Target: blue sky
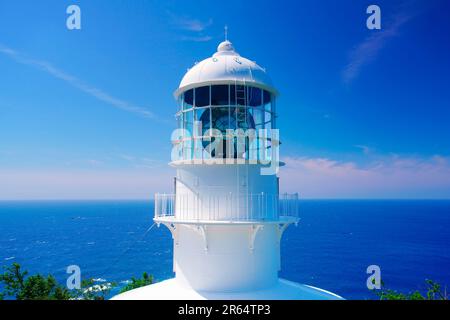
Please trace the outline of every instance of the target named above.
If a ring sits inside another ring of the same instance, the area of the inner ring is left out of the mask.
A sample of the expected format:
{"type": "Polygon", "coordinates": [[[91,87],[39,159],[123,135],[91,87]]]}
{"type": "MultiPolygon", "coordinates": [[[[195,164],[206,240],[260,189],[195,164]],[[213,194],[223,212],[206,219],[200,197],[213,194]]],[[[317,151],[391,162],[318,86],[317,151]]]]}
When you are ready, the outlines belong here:
{"type": "Polygon", "coordinates": [[[446,0],[418,1],[163,1],[126,0],[90,1],[14,1],[0,0],[0,199],[69,199],[150,198],[154,192],[171,192],[173,170],[166,165],[170,158],[170,135],[175,125],[174,117],[177,107],[172,95],[188,67],[212,54],[223,37],[224,24],[229,26],[229,37],[239,53],[266,67],[280,93],[278,104],[280,133],[283,141],[282,157],[288,164],[280,173],[282,190],[300,192],[305,198],[450,198],[450,33],[449,4],[446,0]],[[82,13],[82,29],[70,31],[66,28],[66,8],[73,3],[79,5],[82,13]],[[371,4],[379,4],[382,14],[382,30],[366,29],[366,7],[371,4]]]}

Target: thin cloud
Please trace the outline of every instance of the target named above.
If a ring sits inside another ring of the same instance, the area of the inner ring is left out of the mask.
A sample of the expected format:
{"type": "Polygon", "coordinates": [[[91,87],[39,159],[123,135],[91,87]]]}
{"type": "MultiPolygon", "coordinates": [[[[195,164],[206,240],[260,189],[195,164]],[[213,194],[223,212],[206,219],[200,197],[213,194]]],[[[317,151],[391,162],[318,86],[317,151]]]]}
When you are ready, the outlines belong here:
{"type": "Polygon", "coordinates": [[[119,99],[100,89],[89,85],[85,83],[76,77],[69,74],[62,70],[55,67],[50,63],[46,61],[32,59],[25,56],[12,49],[0,44],[0,53],[1,53],[9,57],[18,63],[34,67],[54,77],[63,81],[98,100],[108,104],[114,107],[125,111],[134,113],[147,118],[155,120],[159,120],[156,115],[144,107],[138,106],[124,100],[119,99]]]}
{"type": "Polygon", "coordinates": [[[359,149],[361,149],[362,152],[366,155],[370,154],[373,150],[369,146],[363,145],[357,145],[353,146],[359,149]]]}
{"type": "Polygon", "coordinates": [[[387,27],[380,30],[375,30],[371,31],[371,35],[367,37],[364,41],[354,47],[349,54],[349,61],[342,73],[342,79],[344,83],[349,84],[360,74],[363,67],[374,61],[379,53],[386,45],[390,39],[398,35],[401,27],[408,21],[413,18],[413,14],[407,13],[402,13],[395,15],[390,23],[386,23],[387,27]]]}
{"type": "Polygon", "coordinates": [[[137,158],[136,157],[126,154],[120,154],[119,157],[125,160],[129,161],[133,161],[137,158]]]}
{"type": "Polygon", "coordinates": [[[186,16],[182,16],[175,14],[171,12],[168,12],[170,19],[172,25],[177,29],[188,34],[180,36],[181,41],[203,42],[207,42],[213,39],[211,36],[206,34],[206,30],[213,24],[213,19],[209,18],[208,20],[204,21],[186,16]]]}
{"type": "Polygon", "coordinates": [[[180,38],[182,39],[180,40],[185,41],[202,42],[207,42],[213,39],[212,38],[211,36],[184,36],[180,38]]]}
{"type": "Polygon", "coordinates": [[[130,164],[135,168],[140,168],[153,169],[161,167],[166,165],[163,161],[149,158],[145,157],[139,157],[127,154],[121,154],[120,153],[119,158],[126,161],[130,164]]]}
{"type": "Polygon", "coordinates": [[[156,192],[171,192],[172,186],[172,170],[168,167],[155,170],[142,169],[108,170],[89,169],[83,170],[26,170],[22,169],[12,170],[0,170],[0,200],[57,200],[80,199],[150,199],[156,192]]]}
{"type": "Polygon", "coordinates": [[[99,166],[104,164],[104,162],[99,160],[93,159],[89,159],[87,162],[92,166],[99,166]]]}
{"type": "Polygon", "coordinates": [[[208,27],[212,25],[213,21],[211,18],[206,21],[202,21],[197,19],[193,19],[185,16],[178,16],[174,14],[171,14],[172,24],[181,29],[186,31],[201,32],[205,31],[208,27]]]}
{"type": "Polygon", "coordinates": [[[303,197],[310,198],[445,198],[450,199],[450,158],[441,156],[435,156],[427,158],[421,157],[412,157],[395,155],[378,158],[365,165],[358,164],[350,161],[339,161],[327,158],[294,157],[282,159],[287,163],[286,167],[281,168],[280,175],[281,188],[288,192],[299,192],[303,197]]]}

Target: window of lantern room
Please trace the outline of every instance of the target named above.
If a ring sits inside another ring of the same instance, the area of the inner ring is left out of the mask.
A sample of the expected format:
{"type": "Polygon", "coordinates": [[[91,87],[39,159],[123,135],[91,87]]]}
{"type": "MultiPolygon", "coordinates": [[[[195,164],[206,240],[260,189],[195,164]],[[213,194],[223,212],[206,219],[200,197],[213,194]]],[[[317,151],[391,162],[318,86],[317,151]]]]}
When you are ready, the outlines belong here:
{"type": "Polygon", "coordinates": [[[204,87],[195,88],[195,107],[202,107],[209,106],[210,104],[210,86],[202,86],[204,87]]]}
{"type": "Polygon", "coordinates": [[[183,110],[187,110],[192,108],[194,104],[194,90],[192,89],[190,89],[183,94],[183,104],[182,108],[183,110]]]}
{"type": "Polygon", "coordinates": [[[270,139],[263,138],[264,142],[259,139],[245,137],[245,147],[237,154],[236,143],[240,143],[236,137],[228,137],[226,130],[230,129],[234,130],[241,129],[247,134],[247,130],[254,129],[257,135],[261,129],[270,129],[275,127],[274,120],[274,103],[270,92],[257,87],[240,85],[228,85],[216,85],[204,86],[188,90],[180,96],[181,111],[177,114],[179,127],[188,131],[190,136],[183,139],[184,159],[192,157],[196,159],[203,159],[205,150],[215,138],[205,136],[206,132],[210,129],[216,129],[221,131],[224,139],[231,139],[235,150],[234,154],[227,155],[226,141],[223,141],[224,150],[217,150],[209,156],[224,158],[247,158],[256,154],[254,150],[261,149],[258,158],[266,158],[270,151],[270,139]],[[194,121],[200,121],[202,130],[195,132],[194,121]]]}
{"type": "MultiPolygon", "coordinates": [[[[264,127],[267,131],[266,134],[271,137],[271,129],[275,128],[274,117],[274,102],[271,95],[268,91],[264,90],[263,95],[263,115],[264,127]]],[[[266,139],[260,143],[262,143],[261,148],[260,146],[262,152],[261,155],[264,160],[270,161],[272,157],[272,139],[266,139]]]]}
{"type": "Polygon", "coordinates": [[[201,128],[196,127],[193,136],[195,140],[194,142],[194,159],[202,159],[203,155],[203,151],[204,145],[205,134],[211,127],[210,115],[210,111],[211,111],[209,107],[204,107],[200,108],[196,107],[194,115],[195,117],[195,121],[200,122],[201,128]]]}
{"type": "Polygon", "coordinates": [[[214,106],[228,106],[229,104],[229,86],[227,85],[213,85],[211,88],[211,105],[214,106]]]}
{"type": "Polygon", "coordinates": [[[264,90],[263,91],[263,102],[264,108],[267,112],[271,112],[271,95],[268,91],[264,90]]]}
{"type": "Polygon", "coordinates": [[[260,107],[262,103],[262,93],[260,88],[252,87],[247,87],[247,106],[252,107],[260,107]]]}

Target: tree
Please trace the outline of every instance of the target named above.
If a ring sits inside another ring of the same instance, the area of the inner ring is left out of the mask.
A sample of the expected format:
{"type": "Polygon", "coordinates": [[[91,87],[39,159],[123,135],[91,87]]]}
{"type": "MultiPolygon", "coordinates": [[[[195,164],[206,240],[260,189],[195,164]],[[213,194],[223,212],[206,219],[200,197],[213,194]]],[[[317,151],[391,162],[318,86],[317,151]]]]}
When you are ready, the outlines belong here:
{"type": "Polygon", "coordinates": [[[66,300],[72,298],[72,296],[68,289],[61,287],[53,276],[49,275],[45,277],[39,274],[30,276],[27,277],[28,273],[27,271],[22,271],[20,264],[14,263],[10,266],[5,268],[6,272],[0,275],[0,282],[3,282],[5,286],[5,295],[9,296],[13,296],[18,300],[66,300]]]}
{"type": "Polygon", "coordinates": [[[382,283],[382,289],[375,293],[379,296],[380,300],[448,300],[449,298],[447,293],[447,289],[442,290],[441,285],[437,283],[432,280],[426,280],[427,287],[427,291],[425,295],[423,295],[417,290],[411,293],[401,293],[394,290],[386,289],[384,287],[384,283],[382,283]]]}
{"type": "Polygon", "coordinates": [[[134,278],[134,276],[131,280],[131,283],[128,283],[125,287],[121,289],[120,293],[124,293],[124,292],[128,291],[145,286],[153,283],[153,276],[150,275],[150,276],[145,272],[144,271],[142,278],[138,279],[134,278]]]}
{"type": "Polygon", "coordinates": [[[39,274],[28,276],[28,271],[22,271],[21,266],[17,263],[13,263],[11,266],[5,267],[5,273],[0,275],[0,283],[3,283],[5,287],[5,292],[0,294],[0,300],[5,297],[14,297],[18,300],[72,300],[76,299],[83,300],[104,300],[110,291],[115,285],[115,283],[109,283],[101,285],[97,285],[93,279],[83,280],[80,289],[71,291],[57,283],[56,279],[52,275],[44,276],[39,274]]]}
{"type": "Polygon", "coordinates": [[[24,286],[24,279],[28,272],[20,272],[20,264],[14,263],[10,266],[5,268],[6,273],[0,275],[0,282],[3,282],[5,285],[5,294],[1,294],[4,295],[13,296],[17,297],[24,286]]]}
{"type": "MultiPolygon", "coordinates": [[[[50,275],[44,276],[40,274],[33,275],[29,275],[27,270],[23,271],[18,263],[14,263],[10,266],[4,267],[5,271],[3,274],[0,274],[0,284],[4,284],[4,292],[0,292],[0,301],[5,298],[14,297],[18,300],[105,300],[110,292],[116,285],[114,282],[110,283],[99,284],[92,279],[86,279],[82,280],[80,289],[70,290],[63,286],[59,285],[54,276],[50,275]]],[[[137,279],[133,277],[130,282],[125,287],[121,289],[121,293],[144,286],[149,285],[153,283],[153,277],[144,272],[141,278],[137,279]]]]}

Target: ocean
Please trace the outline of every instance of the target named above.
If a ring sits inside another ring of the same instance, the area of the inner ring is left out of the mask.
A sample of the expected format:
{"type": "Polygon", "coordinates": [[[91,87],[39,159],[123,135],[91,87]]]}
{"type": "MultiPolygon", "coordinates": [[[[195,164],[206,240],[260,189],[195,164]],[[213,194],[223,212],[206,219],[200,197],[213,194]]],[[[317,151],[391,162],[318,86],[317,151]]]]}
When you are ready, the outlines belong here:
{"type": "MultiPolygon", "coordinates": [[[[378,265],[381,269],[382,280],[387,288],[407,292],[425,289],[425,279],[431,279],[450,287],[450,201],[356,200],[303,200],[301,204],[301,220],[298,226],[290,226],[284,234],[281,245],[282,263],[281,277],[294,281],[320,287],[338,294],[347,299],[377,299],[376,295],[366,288],[366,268],[370,265],[378,265]]],[[[115,281],[121,286],[132,277],[139,277],[145,270],[159,281],[172,277],[172,241],[170,233],[164,226],[152,228],[153,201],[30,201],[26,202],[0,202],[0,265],[6,266],[16,261],[31,273],[52,274],[64,285],[67,277],[66,268],[70,265],[80,265],[83,278],[93,278],[101,282],[115,281]]]]}

